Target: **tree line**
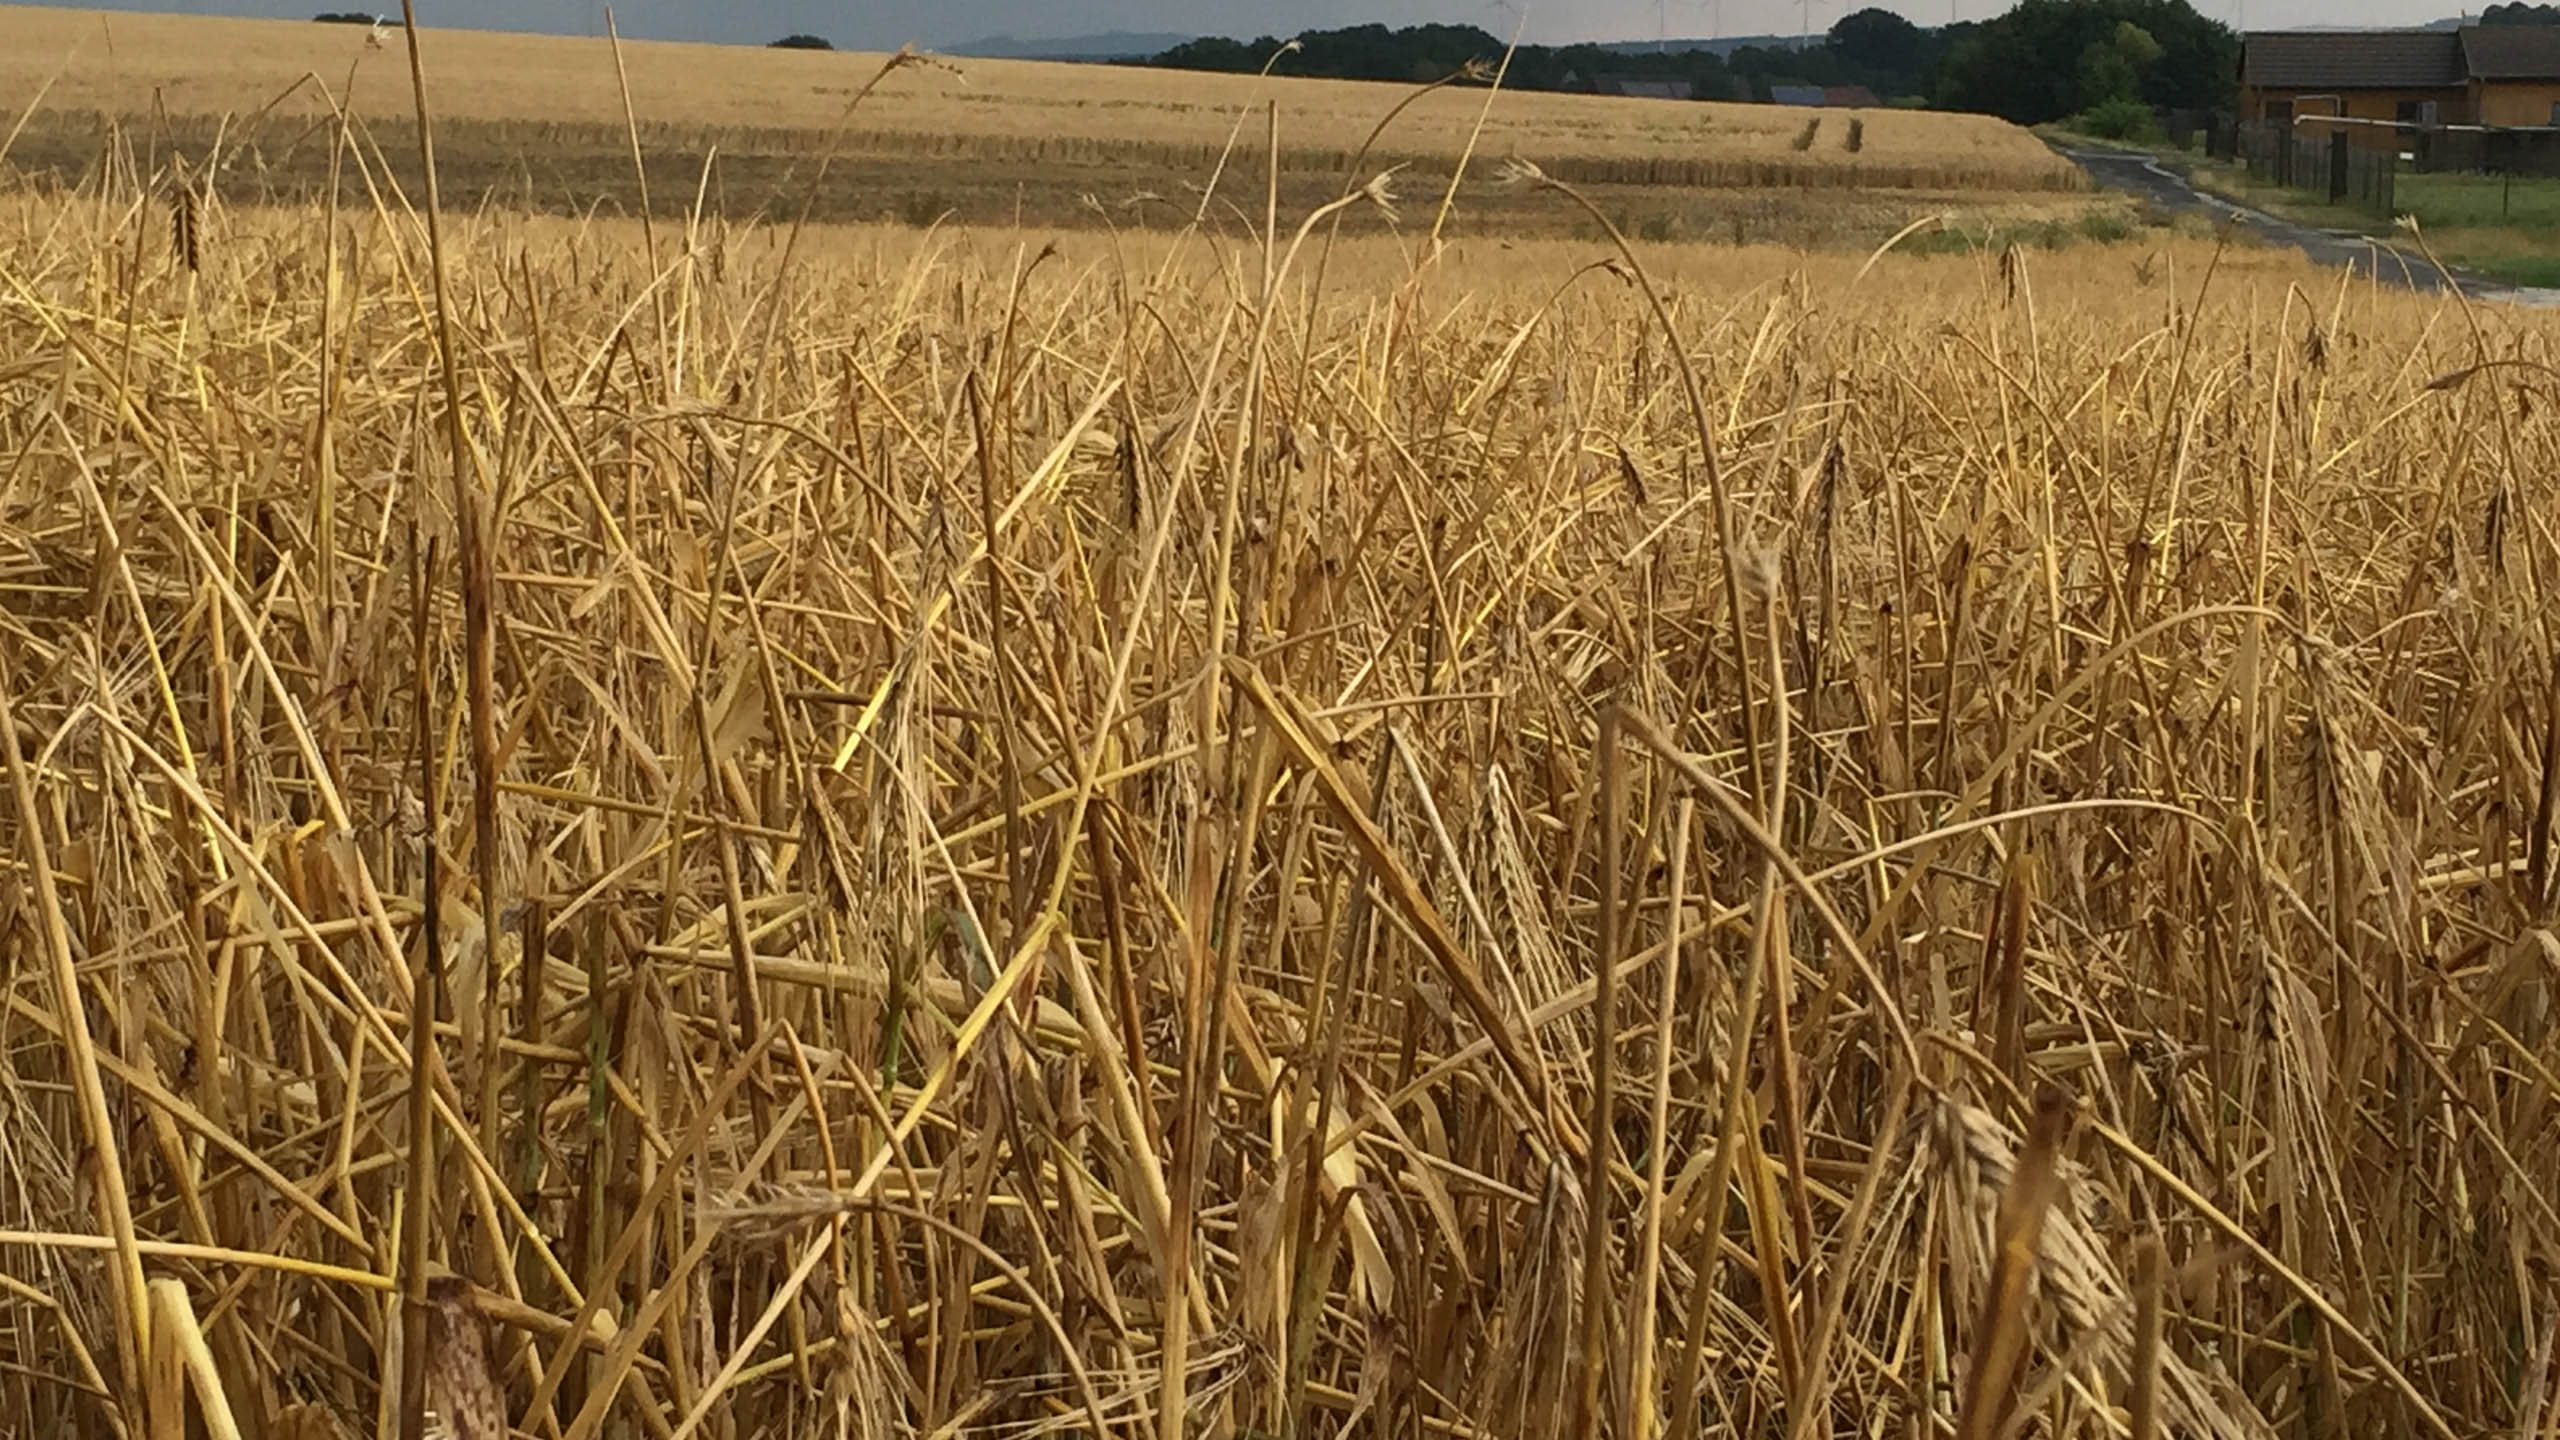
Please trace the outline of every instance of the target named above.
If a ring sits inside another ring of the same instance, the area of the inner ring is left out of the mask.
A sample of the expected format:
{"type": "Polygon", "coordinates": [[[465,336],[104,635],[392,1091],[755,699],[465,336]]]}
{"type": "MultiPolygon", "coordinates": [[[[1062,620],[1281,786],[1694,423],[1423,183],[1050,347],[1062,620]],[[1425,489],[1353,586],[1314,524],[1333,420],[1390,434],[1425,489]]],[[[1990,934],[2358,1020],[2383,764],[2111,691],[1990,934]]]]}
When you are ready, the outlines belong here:
{"type": "MultiPolygon", "coordinates": [[[[1699,99],[1767,99],[1776,86],[1864,86],[1889,103],[1980,111],[2029,125],[2089,116],[2128,127],[2155,108],[2210,109],[2229,104],[2236,89],[2240,39],[2233,29],[2198,12],[2187,0],[2024,0],[1997,19],[1925,29],[1891,11],[1871,7],[1846,15],[1812,47],[1741,47],[1725,58],[1707,50],[1627,51],[1590,45],[1524,46],[1512,57],[1505,84],[1524,90],[1588,89],[1595,77],[1686,81],[1699,99]]],[[[1475,62],[1498,63],[1504,42],[1475,26],[1434,24],[1397,28],[1371,24],[1282,38],[1202,39],[1166,51],[1149,62],[1164,67],[1246,73],[1256,72],[1428,84],[1475,62]]]]}
{"type": "MultiPolygon", "coordinates": [[[[1744,46],[1727,55],[1695,47],[1638,50],[1586,44],[1555,46],[1523,45],[1511,58],[1505,86],[1532,91],[1587,89],[1598,79],[1686,82],[1692,94],[1705,99],[1768,99],[1772,85],[1864,85],[1884,97],[1925,103],[1928,72],[1936,57],[1935,41],[1903,22],[1920,41],[1915,50],[1856,61],[1824,43],[1805,48],[1744,46]]],[[[1396,28],[1371,24],[1307,33],[1289,39],[1267,35],[1249,41],[1214,37],[1191,41],[1154,57],[1152,64],[1174,68],[1254,74],[1272,63],[1274,73],[1404,83],[1426,83],[1447,77],[1471,62],[1499,63],[1505,43],[1474,25],[1431,24],[1396,28]]]]}

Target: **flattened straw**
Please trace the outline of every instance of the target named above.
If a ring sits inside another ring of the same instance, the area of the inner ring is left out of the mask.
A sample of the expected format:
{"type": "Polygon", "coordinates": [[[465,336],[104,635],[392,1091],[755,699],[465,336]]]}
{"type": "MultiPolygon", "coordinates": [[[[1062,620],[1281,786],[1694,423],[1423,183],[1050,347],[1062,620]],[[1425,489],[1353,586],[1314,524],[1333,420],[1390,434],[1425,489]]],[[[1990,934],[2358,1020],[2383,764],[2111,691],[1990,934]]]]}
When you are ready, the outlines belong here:
{"type": "MultiPolygon", "coordinates": [[[[603,17],[613,56],[631,162],[639,199],[638,208],[646,256],[652,278],[662,274],[647,173],[625,57],[613,6],[604,6],[603,17]]],[[[653,278],[649,289],[660,355],[657,399],[662,402],[672,399],[671,387],[679,369],[671,343],[664,287],[653,278]]]]}
{"type": "Polygon", "coordinates": [[[1655,1062],[1651,1086],[1645,1202],[1637,1248],[1637,1271],[1632,1293],[1636,1308],[1630,1335],[1630,1433],[1638,1440],[1651,1440],[1660,1431],[1660,1409],[1657,1403],[1657,1318],[1663,1218],[1671,1141],[1669,1108],[1674,1054],[1671,1025],[1677,1014],[1691,837],[1695,818],[1695,798],[1683,794],[1674,808],[1668,881],[1666,937],[1659,949],[1657,991],[1653,1015],[1655,1062]]]}
{"type": "Polygon", "coordinates": [[[445,402],[444,428],[458,531],[457,557],[462,570],[467,708],[473,763],[474,864],[480,888],[479,909],[489,927],[497,926],[505,909],[498,843],[498,773],[500,762],[494,691],[495,624],[492,609],[495,580],[487,527],[491,519],[488,488],[466,434],[463,418],[464,397],[448,291],[448,265],[441,215],[441,200],[421,47],[412,0],[402,1],[426,198],[426,217],[432,274],[436,348],[445,402]]]}
{"type": "Polygon", "coordinates": [[[1710,489],[1728,623],[1733,627],[1742,736],[1751,778],[1750,795],[1755,804],[1765,800],[1769,783],[1761,738],[1761,721],[1753,697],[1756,679],[1751,660],[1738,527],[1723,468],[1716,432],[1688,348],[1656,283],[1623,233],[1599,206],[1574,186],[1550,177],[1530,163],[1514,161],[1514,174],[1534,185],[1553,190],[1571,200],[1604,230],[1634,276],[1679,371],[1710,489]]]}
{"type": "Polygon", "coordinates": [[[1597,760],[1601,769],[1602,866],[1599,947],[1595,963],[1593,1090],[1588,1153],[1584,1176],[1584,1253],[1580,1371],[1574,1430],[1583,1435],[1624,1428],[1622,1409],[1606,1398],[1608,1320],[1612,1307],[1609,1263],[1614,1215],[1611,1162],[1614,1151],[1615,1043],[1619,1020],[1617,965],[1624,945],[1625,777],[1618,718],[1622,707],[1611,706],[1600,718],[1597,760]]]}
{"type": "Polygon", "coordinates": [[[2073,1115],[2071,1100],[2060,1090],[2048,1089],[2039,1095],[2028,1138],[2000,1203],[1992,1271],[1975,1322],[1956,1428],[1957,1440],[1996,1440],[2005,1433],[2032,1347],[2028,1309],[2045,1217],[2058,1195],[2061,1146],[2073,1115]]]}
{"type": "Polygon", "coordinates": [[[1679,750],[1657,724],[1639,712],[1627,712],[1624,722],[1667,764],[1720,811],[1726,820],[1760,851],[1797,892],[1860,974],[1875,1000],[1875,1011],[1892,1035],[1914,1075],[1927,1074],[1917,1043],[1897,1000],[1842,917],[1811,878],[1760,821],[1742,808],[1692,757],[1679,750]]]}
{"type": "Polygon", "coordinates": [[[184,1433],[182,1380],[194,1392],[197,1416],[211,1440],[242,1440],[217,1365],[198,1326],[183,1283],[163,1276],[148,1283],[154,1312],[155,1376],[165,1368],[162,1393],[155,1399],[155,1426],[170,1427],[161,1433],[175,1435],[184,1433]]]}
{"type": "Polygon", "coordinates": [[[491,1361],[485,1323],[475,1302],[472,1283],[460,1276],[440,1275],[428,1284],[429,1322],[426,1342],[428,1385],[433,1408],[451,1440],[509,1440],[503,1398],[491,1361]]]}
{"type": "Polygon", "coordinates": [[[2159,1440],[2165,1254],[2158,1236],[2146,1234],[2137,1241],[2135,1259],[2136,1315],[2131,1390],[2128,1408],[2131,1440],[2159,1440]]]}
{"type": "Polygon", "coordinates": [[[1586,1154],[1585,1143],[1554,1111],[1549,1080],[1540,1064],[1526,1050],[1446,920],[1430,902],[1365,810],[1354,801],[1338,770],[1309,738],[1295,712],[1248,661],[1229,655],[1225,667],[1298,759],[1313,774],[1326,801],[1348,831],[1387,893],[1417,929],[1428,952],[1528,1098],[1533,1110],[1546,1118],[1561,1148],[1578,1159],[1586,1154]]]}
{"type": "Polygon", "coordinates": [[[427,1269],[436,1184],[432,1097],[438,1048],[434,1028],[443,979],[439,838],[441,811],[429,645],[432,603],[428,582],[438,544],[431,540],[421,549],[414,524],[410,535],[415,748],[423,822],[421,849],[423,954],[413,976],[410,1011],[409,1132],[400,1271],[404,1302],[399,1420],[401,1440],[423,1440],[431,1364],[428,1343],[431,1305],[427,1269]]]}
{"type": "Polygon", "coordinates": [[[19,744],[14,680],[5,645],[0,645],[0,755],[4,755],[16,807],[19,844],[33,887],[50,982],[94,1175],[93,1196],[101,1228],[116,1246],[114,1299],[121,1375],[131,1384],[143,1378],[145,1359],[152,1354],[149,1304],[116,1125],[108,1108],[95,1045],[33,780],[19,744]]]}
{"type": "Polygon", "coordinates": [[[2104,1123],[2092,1121],[2089,1130],[2220,1233],[2249,1252],[2267,1272],[2295,1294],[2308,1309],[2333,1330],[2344,1335],[2392,1385],[2433,1432],[2445,1440],[2460,1440],[2460,1435],[2381,1346],[2347,1318],[2311,1282],[2287,1264],[2246,1229],[2126,1135],[2104,1123]]]}

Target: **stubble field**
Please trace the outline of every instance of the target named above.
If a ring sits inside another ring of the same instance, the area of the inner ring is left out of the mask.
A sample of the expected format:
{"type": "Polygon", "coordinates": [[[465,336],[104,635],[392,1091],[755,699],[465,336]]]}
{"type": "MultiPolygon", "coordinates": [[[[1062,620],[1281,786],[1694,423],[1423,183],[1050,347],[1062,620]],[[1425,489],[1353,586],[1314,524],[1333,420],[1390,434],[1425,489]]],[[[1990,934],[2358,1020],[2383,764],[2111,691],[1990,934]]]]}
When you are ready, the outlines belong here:
{"type": "MultiPolygon", "coordinates": [[[[0,195],[0,1410],[36,1433],[394,1434],[427,1411],[469,1435],[1829,1436],[2550,1435],[2559,1318],[2553,821],[2560,785],[2560,662],[2549,626],[2560,427],[2550,319],[2410,297],[2191,237],[2106,249],[1866,256],[1430,233],[1431,203],[1350,177],[1359,236],[1244,185],[1224,227],[1066,234],[443,214],[364,195],[336,207],[185,207],[110,174],[79,195],[21,177],[0,195]]],[[[1581,210],[1552,174],[1513,170],[1514,205],[1581,210]]]]}

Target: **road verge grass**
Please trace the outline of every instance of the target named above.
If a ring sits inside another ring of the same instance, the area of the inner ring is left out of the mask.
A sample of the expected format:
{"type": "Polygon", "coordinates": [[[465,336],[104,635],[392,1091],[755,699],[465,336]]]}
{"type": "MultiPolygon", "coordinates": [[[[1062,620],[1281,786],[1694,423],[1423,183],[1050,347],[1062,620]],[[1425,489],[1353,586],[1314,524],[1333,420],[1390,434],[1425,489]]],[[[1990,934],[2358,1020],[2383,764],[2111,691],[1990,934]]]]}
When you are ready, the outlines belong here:
{"type": "MultiPolygon", "coordinates": [[[[2395,197],[2398,213],[2415,217],[2436,257],[2455,269],[2508,284],[2537,288],[2560,286],[2560,181],[2465,174],[2419,174],[2404,172],[2396,178],[2395,197]]],[[[2364,210],[2326,203],[2303,191],[2259,180],[2238,163],[2157,142],[2145,143],[2102,140],[2061,127],[2042,127],[2036,132],[2063,148],[2101,148],[2144,153],[2206,194],[2300,225],[2369,236],[2416,266],[2429,265],[2426,253],[2392,222],[2364,210]]]]}

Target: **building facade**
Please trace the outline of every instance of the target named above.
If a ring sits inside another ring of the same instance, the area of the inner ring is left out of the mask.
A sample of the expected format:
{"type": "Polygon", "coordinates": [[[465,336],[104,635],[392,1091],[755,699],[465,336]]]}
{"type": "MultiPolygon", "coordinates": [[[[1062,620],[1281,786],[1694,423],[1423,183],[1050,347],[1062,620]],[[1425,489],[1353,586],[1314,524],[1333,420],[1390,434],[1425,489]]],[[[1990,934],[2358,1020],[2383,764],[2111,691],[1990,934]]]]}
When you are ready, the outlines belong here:
{"type": "Polygon", "coordinates": [[[2243,118],[2297,124],[2305,117],[2332,116],[2370,123],[2348,127],[2352,142],[2374,148],[2397,148],[2410,142],[2421,128],[2442,125],[2545,127],[2560,124],[2560,26],[2467,26],[2460,29],[2345,32],[2255,32],[2245,36],[2241,70],[2243,118]]]}

